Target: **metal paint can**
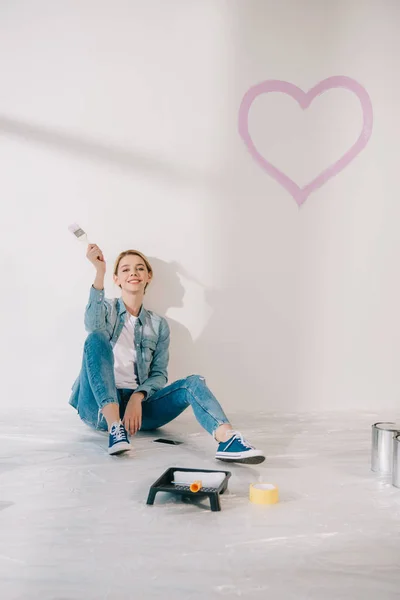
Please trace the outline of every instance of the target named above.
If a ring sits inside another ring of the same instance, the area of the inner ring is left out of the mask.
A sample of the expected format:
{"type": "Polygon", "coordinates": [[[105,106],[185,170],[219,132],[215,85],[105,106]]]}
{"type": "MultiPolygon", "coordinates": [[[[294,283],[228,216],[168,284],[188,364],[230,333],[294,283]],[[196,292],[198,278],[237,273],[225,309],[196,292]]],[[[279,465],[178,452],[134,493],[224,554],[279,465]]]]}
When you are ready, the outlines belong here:
{"type": "Polygon", "coordinates": [[[372,427],[372,441],[371,464],[372,471],[384,474],[391,474],[393,469],[394,439],[395,436],[400,434],[400,425],[393,422],[377,422],[372,427]]]}
{"type": "Polygon", "coordinates": [[[400,435],[395,433],[394,440],[393,459],[393,463],[392,482],[394,487],[400,488],[400,435]]]}

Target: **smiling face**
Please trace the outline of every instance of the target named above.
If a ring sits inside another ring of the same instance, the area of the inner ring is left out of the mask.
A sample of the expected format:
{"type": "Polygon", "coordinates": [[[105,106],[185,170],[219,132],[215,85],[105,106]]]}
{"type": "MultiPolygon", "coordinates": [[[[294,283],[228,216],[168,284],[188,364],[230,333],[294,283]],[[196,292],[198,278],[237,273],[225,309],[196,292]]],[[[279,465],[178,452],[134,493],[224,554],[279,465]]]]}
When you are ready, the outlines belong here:
{"type": "Polygon", "coordinates": [[[139,254],[135,253],[135,251],[128,251],[121,253],[117,260],[114,271],[114,282],[120,287],[122,291],[131,294],[136,294],[140,292],[144,294],[147,287],[152,278],[152,270],[150,265],[146,258],[141,253],[139,254]]]}

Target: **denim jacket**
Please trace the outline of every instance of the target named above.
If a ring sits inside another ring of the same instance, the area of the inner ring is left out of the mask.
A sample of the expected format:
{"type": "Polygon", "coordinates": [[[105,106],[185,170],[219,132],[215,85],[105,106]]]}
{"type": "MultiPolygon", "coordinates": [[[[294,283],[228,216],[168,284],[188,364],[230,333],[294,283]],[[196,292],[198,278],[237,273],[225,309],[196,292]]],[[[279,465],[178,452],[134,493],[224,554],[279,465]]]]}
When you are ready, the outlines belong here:
{"type": "MultiPolygon", "coordinates": [[[[139,384],[135,391],[142,392],[148,397],[165,386],[168,379],[169,344],[170,338],[169,326],[166,319],[142,307],[135,324],[135,343],[137,354],[137,376],[139,384]]],[[[85,327],[88,332],[102,331],[106,332],[113,347],[117,341],[123,328],[127,312],[122,299],[116,299],[109,300],[104,297],[104,290],[97,290],[92,286],[90,292],[89,300],[85,313],[85,327]]],[[[76,408],[78,403],[80,377],[78,377],[73,386],[69,403],[76,408]]]]}

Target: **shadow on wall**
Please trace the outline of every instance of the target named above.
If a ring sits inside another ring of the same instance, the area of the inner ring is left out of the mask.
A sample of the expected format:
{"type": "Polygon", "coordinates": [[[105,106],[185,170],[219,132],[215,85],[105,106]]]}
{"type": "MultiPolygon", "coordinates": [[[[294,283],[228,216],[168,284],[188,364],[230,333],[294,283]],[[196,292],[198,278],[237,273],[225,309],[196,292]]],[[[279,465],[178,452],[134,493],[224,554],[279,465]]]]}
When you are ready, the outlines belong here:
{"type": "Polygon", "coordinates": [[[30,142],[37,143],[48,146],[57,150],[93,161],[104,162],[126,170],[139,170],[145,173],[157,174],[161,178],[171,182],[182,184],[204,184],[207,174],[200,171],[188,170],[187,166],[183,169],[178,169],[172,164],[161,158],[157,158],[152,155],[146,156],[134,150],[99,140],[75,136],[66,132],[54,131],[45,127],[31,124],[6,117],[0,115],[0,131],[15,137],[24,139],[30,142]]]}
{"type": "Polygon", "coordinates": [[[185,292],[179,275],[182,271],[178,263],[174,262],[167,262],[155,257],[148,257],[153,268],[154,278],[149,287],[145,299],[145,307],[167,318],[171,332],[169,378],[169,383],[196,372],[194,356],[194,343],[190,332],[183,324],[167,315],[169,308],[183,308],[185,292]]]}
{"type": "Polygon", "coordinates": [[[255,403],[259,408],[259,412],[268,411],[269,399],[275,404],[283,400],[282,389],[293,384],[293,378],[288,376],[286,365],[295,362],[296,347],[287,347],[285,340],[295,335],[292,323],[267,295],[254,295],[250,306],[243,306],[243,299],[234,288],[219,289],[206,289],[201,285],[211,316],[196,341],[184,325],[167,315],[170,308],[182,308],[184,304],[185,289],[181,279],[194,280],[178,263],[164,261],[158,258],[148,257],[154,269],[154,279],[146,295],[146,307],[167,318],[171,332],[169,383],[194,373],[204,375],[211,390],[227,409],[242,409],[255,403]],[[277,367],[276,356],[281,356],[277,367]],[[265,336],[265,327],[270,334],[265,336]]]}
{"type": "Polygon", "coordinates": [[[240,381],[247,377],[246,373],[251,372],[252,365],[251,356],[240,342],[242,334],[240,327],[242,320],[238,307],[238,317],[236,324],[231,322],[231,312],[236,294],[231,290],[204,289],[204,285],[194,279],[176,262],[167,262],[155,257],[148,257],[154,269],[154,278],[147,292],[145,303],[146,307],[167,318],[171,331],[169,383],[193,373],[204,375],[210,387],[221,401],[229,407],[229,398],[238,397],[238,389],[241,385],[240,381]],[[170,308],[182,308],[184,304],[185,289],[180,277],[194,281],[204,290],[205,301],[211,309],[211,317],[197,340],[193,340],[191,333],[183,324],[167,316],[170,308]]]}

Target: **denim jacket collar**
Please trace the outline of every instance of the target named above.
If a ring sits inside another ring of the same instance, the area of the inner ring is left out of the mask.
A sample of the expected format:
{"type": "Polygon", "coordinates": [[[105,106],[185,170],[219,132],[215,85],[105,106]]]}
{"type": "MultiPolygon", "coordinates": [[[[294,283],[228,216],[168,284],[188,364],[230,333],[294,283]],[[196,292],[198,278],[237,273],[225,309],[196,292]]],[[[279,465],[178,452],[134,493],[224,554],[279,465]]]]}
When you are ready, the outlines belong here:
{"type": "MultiPolygon", "coordinates": [[[[139,312],[138,316],[137,318],[142,326],[145,322],[148,315],[147,311],[142,305],[139,312]]],[[[121,297],[118,300],[118,315],[120,316],[124,315],[127,311],[124,303],[121,297]]]]}

